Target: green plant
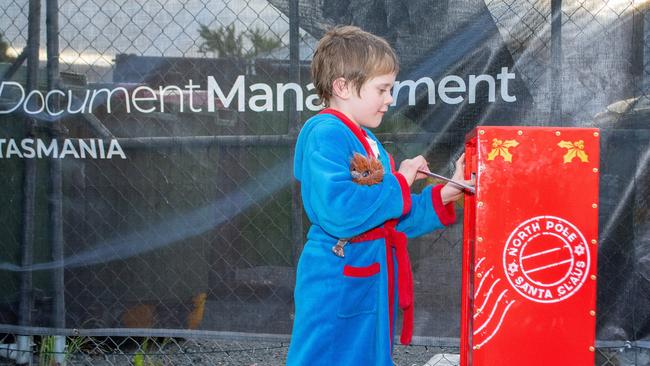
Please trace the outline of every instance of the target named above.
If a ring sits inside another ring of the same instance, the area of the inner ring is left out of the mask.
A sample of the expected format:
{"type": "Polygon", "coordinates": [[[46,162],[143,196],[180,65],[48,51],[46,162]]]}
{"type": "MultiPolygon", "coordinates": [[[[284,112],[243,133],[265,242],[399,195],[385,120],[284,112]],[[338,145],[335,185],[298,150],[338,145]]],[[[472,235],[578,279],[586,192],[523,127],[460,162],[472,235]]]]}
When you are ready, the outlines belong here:
{"type": "Polygon", "coordinates": [[[268,53],[282,46],[282,41],[277,37],[268,37],[264,35],[262,29],[256,29],[248,31],[249,38],[252,44],[253,49],[249,52],[251,58],[259,54],[268,53]]]}
{"type": "MultiPolygon", "coordinates": [[[[150,349],[149,338],[147,338],[142,344],[137,351],[134,356],[132,362],[134,366],[162,366],[163,364],[160,360],[152,360],[149,355],[150,349]]],[[[160,343],[159,349],[162,349],[169,342],[170,338],[165,338],[162,343],[160,343]]],[[[151,342],[155,344],[155,341],[151,342]]]]}
{"type": "Polygon", "coordinates": [[[88,337],[84,337],[79,336],[75,337],[67,337],[66,342],[65,350],[66,360],[68,359],[70,355],[81,352],[91,343],[91,339],[88,337]]]}
{"type": "MultiPolygon", "coordinates": [[[[51,336],[42,336],[40,340],[39,351],[39,366],[52,366],[57,365],[55,354],[61,353],[56,351],[56,341],[59,336],[49,335],[51,336]]],[[[63,352],[65,361],[69,360],[71,355],[80,352],[87,346],[90,341],[90,339],[86,337],[65,337],[65,347],[63,352]]]]}
{"type": "Polygon", "coordinates": [[[199,45],[199,52],[206,54],[209,52],[216,54],[217,57],[234,57],[251,59],[261,54],[270,52],[281,47],[282,43],[280,38],[276,36],[266,36],[261,29],[249,30],[237,33],[233,24],[226,26],[222,26],[214,30],[205,25],[201,24],[199,30],[199,34],[204,41],[199,45]],[[244,39],[247,39],[251,45],[251,49],[247,51],[244,50],[244,39]]]}
{"type": "Polygon", "coordinates": [[[55,356],[54,358],[55,352],[55,348],[56,336],[42,336],[39,347],[39,366],[47,366],[56,365],[55,356]]]}

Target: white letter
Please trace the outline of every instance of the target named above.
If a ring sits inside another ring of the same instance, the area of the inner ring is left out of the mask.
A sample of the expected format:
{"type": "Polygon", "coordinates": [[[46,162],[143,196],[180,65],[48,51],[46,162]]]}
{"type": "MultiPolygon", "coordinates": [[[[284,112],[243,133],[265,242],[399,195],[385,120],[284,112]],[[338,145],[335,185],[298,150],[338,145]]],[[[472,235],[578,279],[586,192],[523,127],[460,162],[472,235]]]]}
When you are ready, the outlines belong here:
{"type": "Polygon", "coordinates": [[[464,80],[458,76],[454,75],[444,77],[439,83],[438,88],[438,93],[443,102],[450,104],[457,104],[463,102],[463,96],[449,97],[447,96],[447,92],[461,92],[461,93],[466,91],[466,86],[464,80]],[[456,82],[459,86],[446,86],[450,82],[456,82]]]}
{"type": "Polygon", "coordinates": [[[245,79],[243,75],[239,75],[235,81],[227,97],[224,96],[223,92],[216,81],[213,76],[208,76],[208,91],[207,89],[208,109],[209,112],[216,112],[214,93],[218,97],[224,108],[228,108],[230,105],[236,94],[238,94],[238,106],[237,110],[241,112],[245,110],[245,106],[244,93],[245,93],[244,86],[245,79]]]}
{"type": "Polygon", "coordinates": [[[85,90],[85,96],[80,109],[74,110],[72,110],[72,104],[73,98],[72,91],[68,89],[68,98],[69,96],[67,108],[68,113],[72,114],[81,113],[85,113],[85,108],[88,101],[89,96],[90,92],[89,90],[85,90]]]}
{"type": "Polygon", "coordinates": [[[411,80],[397,81],[394,83],[393,94],[392,92],[393,101],[392,106],[395,106],[397,102],[397,97],[401,88],[405,86],[409,88],[408,105],[415,105],[415,101],[416,91],[417,86],[423,83],[427,85],[428,100],[428,104],[435,104],[435,85],[433,81],[430,77],[423,77],[415,81],[411,80]]]}
{"type": "Polygon", "coordinates": [[[180,88],[177,86],[171,85],[173,86],[167,86],[163,88],[161,85],[159,88],[160,92],[160,112],[164,114],[164,106],[165,96],[167,93],[168,89],[174,89],[174,91],[179,95],[179,99],[180,113],[184,112],[183,99],[183,94],[180,88]]]}
{"type": "Polygon", "coordinates": [[[97,159],[97,154],[96,150],[95,141],[94,139],[90,139],[90,145],[87,144],[85,140],[79,138],[78,143],[79,141],[79,147],[81,159],[86,157],[86,152],[88,152],[90,156],[94,159],[97,159]]]}
{"type": "Polygon", "coordinates": [[[23,156],[21,152],[16,144],[14,139],[9,139],[7,147],[7,152],[5,157],[10,158],[12,154],[15,155],[20,156],[18,157],[23,158],[23,156]]]}
{"type": "Polygon", "coordinates": [[[44,98],[42,94],[39,90],[34,90],[29,93],[25,99],[24,110],[27,114],[37,114],[41,113],[44,109],[44,102],[45,104],[44,98]],[[40,98],[41,103],[41,107],[37,110],[36,111],[32,111],[28,110],[29,100],[32,95],[38,95],[40,98]]]}
{"type": "Polygon", "coordinates": [[[0,139],[0,158],[4,158],[2,145],[6,142],[6,139],[0,139]]]}
{"type": "Polygon", "coordinates": [[[65,97],[65,94],[60,90],[52,90],[46,94],[45,101],[45,107],[48,113],[52,116],[57,116],[63,113],[64,111],[65,110],[61,110],[55,113],[52,112],[49,107],[48,101],[51,95],[55,93],[59,94],[65,97]]]}
{"type": "Polygon", "coordinates": [[[475,103],[476,85],[481,81],[486,81],[488,84],[488,102],[495,102],[495,82],[494,78],[490,75],[479,75],[478,77],[474,75],[469,75],[469,94],[468,99],[470,104],[475,103]]]}
{"type": "Polygon", "coordinates": [[[257,112],[268,111],[273,111],[273,93],[271,88],[268,84],[257,83],[250,86],[249,88],[252,92],[256,90],[261,90],[265,93],[261,95],[254,95],[250,97],[249,102],[249,108],[253,111],[257,112]],[[264,102],[264,105],[259,106],[255,103],[259,100],[264,102]]]}
{"type": "Polygon", "coordinates": [[[4,88],[5,84],[8,85],[12,85],[19,88],[21,95],[21,96],[17,104],[12,108],[8,110],[0,110],[0,114],[5,114],[10,113],[17,109],[23,101],[25,97],[25,92],[21,84],[11,81],[3,81],[0,85],[0,99],[2,96],[2,92],[4,88]]]}
{"type": "Polygon", "coordinates": [[[34,158],[35,156],[35,151],[32,146],[34,141],[33,139],[27,138],[28,139],[23,139],[21,142],[21,148],[26,151],[24,154],[25,159],[26,158],[34,158]]]}
{"type": "Polygon", "coordinates": [[[501,73],[497,74],[497,79],[502,81],[500,84],[500,90],[502,99],[507,102],[516,102],[516,96],[512,96],[508,95],[508,79],[515,79],[515,73],[509,73],[507,67],[503,67],[501,70],[501,73]]]}
{"type": "Polygon", "coordinates": [[[193,105],[193,89],[197,89],[200,88],[200,85],[195,85],[192,83],[192,79],[189,80],[189,85],[184,86],[189,90],[189,107],[191,112],[201,112],[202,110],[201,108],[195,109],[193,105]]]}
{"type": "Polygon", "coordinates": [[[46,150],[46,147],[42,139],[37,139],[37,154],[38,158],[42,158],[42,153],[45,153],[45,156],[51,156],[49,155],[53,153],[53,158],[57,158],[58,156],[58,146],[57,141],[56,139],[52,139],[48,148],[46,150]]]}
{"type": "MultiPolygon", "coordinates": [[[[308,110],[313,111],[318,111],[324,108],[324,106],[322,103],[318,104],[315,103],[320,102],[320,99],[316,93],[312,93],[306,98],[305,103],[306,106],[308,110]]],[[[310,91],[315,89],[315,87],[313,83],[311,83],[307,85],[307,90],[310,91]]]]}
{"type": "Polygon", "coordinates": [[[107,155],[108,159],[112,158],[112,155],[117,154],[123,159],[127,159],[121,147],[116,139],[111,139],[109,147],[109,151],[107,155]]]}
{"type": "Polygon", "coordinates": [[[154,111],[156,107],[152,107],[145,109],[140,108],[137,103],[139,101],[153,101],[157,99],[155,95],[155,91],[147,86],[138,86],[132,93],[132,101],[134,108],[138,111],[142,113],[150,113],[154,111]],[[137,93],[141,90],[144,90],[149,93],[149,96],[137,97],[137,93]]]}
{"type": "Polygon", "coordinates": [[[98,146],[100,154],[100,156],[99,154],[100,159],[105,159],[104,141],[103,139],[97,139],[98,146]]]}
{"type": "Polygon", "coordinates": [[[284,111],[284,95],[288,89],[295,91],[296,96],[296,111],[303,111],[303,93],[302,89],[298,84],[294,83],[282,84],[284,83],[277,83],[276,88],[277,96],[276,94],[277,111],[284,111]]]}
{"type": "Polygon", "coordinates": [[[555,224],[555,223],[551,221],[547,221],[546,224],[546,230],[549,231],[555,224]]]}
{"type": "Polygon", "coordinates": [[[71,140],[69,139],[64,139],[64,142],[63,147],[59,156],[59,158],[64,158],[66,154],[71,154],[75,157],[73,158],[79,159],[79,156],[71,140]]]}
{"type": "Polygon", "coordinates": [[[122,91],[124,94],[124,100],[126,105],[126,109],[127,113],[131,112],[130,108],[129,95],[127,90],[123,87],[118,87],[111,90],[104,88],[98,90],[94,90],[90,102],[89,112],[92,112],[93,108],[92,108],[95,97],[100,93],[105,92],[107,93],[106,102],[106,107],[107,113],[111,113],[111,101],[113,93],[117,91],[122,91]]]}

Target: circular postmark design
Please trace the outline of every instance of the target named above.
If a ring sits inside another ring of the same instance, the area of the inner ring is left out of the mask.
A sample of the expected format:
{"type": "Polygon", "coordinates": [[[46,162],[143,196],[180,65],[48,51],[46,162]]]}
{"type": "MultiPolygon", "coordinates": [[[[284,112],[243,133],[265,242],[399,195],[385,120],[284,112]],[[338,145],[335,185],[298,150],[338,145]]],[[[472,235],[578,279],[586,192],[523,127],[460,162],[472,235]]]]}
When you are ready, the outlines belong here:
{"type": "Polygon", "coordinates": [[[590,257],[589,248],[583,234],[571,223],[565,219],[553,216],[537,216],[524,221],[512,231],[508,238],[503,251],[503,266],[506,277],[515,290],[524,297],[536,302],[547,303],[559,302],[568,298],[577,292],[587,279],[590,266],[590,257]]]}

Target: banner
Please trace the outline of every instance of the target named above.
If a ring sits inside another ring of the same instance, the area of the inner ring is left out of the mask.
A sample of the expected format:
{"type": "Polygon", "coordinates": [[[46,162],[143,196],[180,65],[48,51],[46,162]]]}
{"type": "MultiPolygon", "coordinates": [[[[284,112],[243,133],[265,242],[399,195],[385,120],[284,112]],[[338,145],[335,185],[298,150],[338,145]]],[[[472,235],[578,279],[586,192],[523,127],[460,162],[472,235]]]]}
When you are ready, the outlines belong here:
{"type": "MultiPolygon", "coordinates": [[[[375,132],[397,162],[422,154],[433,172],[450,177],[455,159],[463,152],[466,134],[479,126],[550,126],[600,129],[600,170],[596,339],[610,341],[649,340],[650,296],[648,254],[650,250],[648,89],[650,82],[647,3],[635,1],[422,1],[243,0],[239,1],[204,0],[156,2],[102,1],[84,4],[60,0],[58,9],[30,10],[23,2],[0,0],[0,71],[0,275],[0,332],[3,326],[97,329],[115,328],[168,329],[286,335],[292,331],[294,272],[308,226],[291,172],[294,142],[303,122],[322,108],[309,75],[312,55],[319,38],[334,24],[353,24],[384,37],[397,52],[401,68],[391,91],[395,101],[375,132]]],[[[463,206],[459,206],[456,226],[410,241],[415,291],[415,342],[428,343],[460,338],[463,206]]],[[[543,214],[520,216],[504,207],[498,214],[521,223],[543,214]]],[[[552,298],[564,296],[553,289],[552,298]]]]}

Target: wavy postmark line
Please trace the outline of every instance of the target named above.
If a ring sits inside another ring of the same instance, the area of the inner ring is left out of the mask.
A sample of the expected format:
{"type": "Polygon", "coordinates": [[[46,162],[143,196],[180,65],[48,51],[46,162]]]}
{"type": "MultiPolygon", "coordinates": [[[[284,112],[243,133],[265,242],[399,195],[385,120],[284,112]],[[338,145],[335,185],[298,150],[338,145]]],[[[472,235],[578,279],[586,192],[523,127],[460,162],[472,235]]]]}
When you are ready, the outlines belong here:
{"type": "Polygon", "coordinates": [[[474,319],[476,319],[479,315],[483,313],[483,310],[489,299],[492,293],[495,286],[500,280],[500,278],[493,282],[493,283],[488,291],[487,295],[486,295],[482,304],[474,315],[474,319]]]}
{"type": "Polygon", "coordinates": [[[478,270],[480,266],[486,258],[487,257],[484,257],[480,259],[479,260],[476,264],[474,270],[475,272],[478,271],[478,270]]]}
{"type": "Polygon", "coordinates": [[[482,342],[474,347],[478,349],[482,348],[486,343],[490,341],[499,330],[506,315],[510,308],[515,302],[515,300],[511,300],[508,304],[502,314],[498,324],[491,334],[482,342]]]}
{"type": "Polygon", "coordinates": [[[495,267],[491,267],[482,277],[482,278],[476,291],[475,290],[474,298],[478,298],[480,291],[485,281],[491,272],[494,268],[495,267]]]}
{"type": "Polygon", "coordinates": [[[479,333],[489,324],[493,317],[498,307],[501,300],[505,295],[508,291],[507,289],[502,291],[493,307],[491,312],[487,320],[483,322],[483,324],[476,330],[475,330],[473,334],[476,335],[479,333]]]}

